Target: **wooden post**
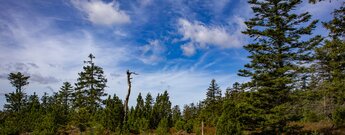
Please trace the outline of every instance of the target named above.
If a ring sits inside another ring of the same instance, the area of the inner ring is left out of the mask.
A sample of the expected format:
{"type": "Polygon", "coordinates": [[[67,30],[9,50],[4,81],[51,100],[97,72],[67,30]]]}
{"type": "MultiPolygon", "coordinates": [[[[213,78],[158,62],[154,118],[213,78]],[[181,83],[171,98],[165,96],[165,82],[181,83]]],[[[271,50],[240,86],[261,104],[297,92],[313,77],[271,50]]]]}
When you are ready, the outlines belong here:
{"type": "Polygon", "coordinates": [[[202,120],[202,135],[204,135],[204,122],[202,120]]]}

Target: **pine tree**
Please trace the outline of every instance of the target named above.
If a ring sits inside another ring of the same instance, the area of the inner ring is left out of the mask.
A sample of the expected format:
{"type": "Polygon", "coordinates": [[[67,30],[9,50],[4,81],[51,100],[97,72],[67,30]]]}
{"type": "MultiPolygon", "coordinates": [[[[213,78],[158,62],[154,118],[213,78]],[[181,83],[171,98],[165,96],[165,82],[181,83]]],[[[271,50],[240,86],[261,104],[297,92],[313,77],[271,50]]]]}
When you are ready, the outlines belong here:
{"type": "Polygon", "coordinates": [[[324,42],[324,45],[316,49],[316,57],[317,63],[315,64],[319,77],[321,83],[318,85],[317,89],[319,89],[323,96],[323,113],[327,116],[331,116],[332,114],[337,108],[342,106],[345,102],[345,58],[345,34],[344,30],[345,22],[345,1],[340,9],[336,9],[333,13],[333,17],[334,17],[331,21],[323,23],[325,28],[326,28],[330,31],[329,35],[329,39],[324,42]]]}
{"type": "Polygon", "coordinates": [[[143,114],[145,119],[149,121],[148,123],[149,123],[148,127],[152,129],[154,128],[153,121],[152,123],[153,119],[152,114],[153,103],[153,99],[150,93],[147,93],[146,97],[145,98],[145,103],[144,110],[143,114]]]}
{"type": "Polygon", "coordinates": [[[215,126],[217,122],[217,118],[219,117],[221,113],[222,107],[221,98],[222,100],[221,93],[222,95],[221,90],[217,83],[215,79],[212,79],[210,85],[208,89],[207,88],[206,98],[204,102],[204,108],[202,114],[202,119],[204,120],[206,125],[215,126]]]}
{"type": "Polygon", "coordinates": [[[233,88],[227,88],[226,91],[225,96],[226,98],[230,98],[232,95],[232,94],[236,93],[243,92],[241,88],[240,83],[236,82],[235,82],[232,87],[233,88]]]}
{"type": "Polygon", "coordinates": [[[180,107],[177,105],[175,105],[172,109],[172,121],[173,125],[177,124],[175,123],[181,120],[182,118],[180,107]]]}
{"type": "Polygon", "coordinates": [[[64,82],[63,85],[63,87],[62,85],[58,94],[58,98],[59,102],[63,105],[65,109],[69,109],[70,104],[71,106],[71,100],[73,99],[71,99],[73,91],[73,89],[72,85],[68,82],[64,82]]]}
{"type": "Polygon", "coordinates": [[[105,78],[103,70],[101,67],[95,65],[93,61],[95,57],[91,54],[88,56],[90,60],[88,61],[84,61],[87,65],[83,67],[84,71],[83,71],[78,74],[79,78],[77,79],[75,96],[76,100],[78,106],[83,107],[88,107],[91,112],[95,112],[100,106],[101,101],[102,101],[101,97],[106,96],[106,93],[104,93],[104,89],[106,86],[107,79],[105,78]]]}
{"type": "Polygon", "coordinates": [[[313,21],[308,24],[306,24],[311,18],[308,12],[300,14],[292,13],[296,6],[302,2],[301,0],[293,0],[289,1],[283,0],[265,0],[261,1],[255,0],[249,0],[248,3],[252,5],[252,9],[256,16],[245,22],[248,28],[243,33],[248,35],[252,38],[254,38],[254,42],[243,47],[249,51],[251,62],[245,65],[246,69],[240,71],[239,76],[249,77],[253,80],[246,84],[255,94],[253,105],[262,111],[262,116],[265,120],[264,124],[261,127],[263,131],[274,131],[276,130],[281,133],[288,122],[291,119],[283,114],[287,112],[283,110],[286,109],[285,103],[289,102],[289,94],[293,88],[295,81],[299,74],[304,69],[302,65],[310,61],[312,57],[312,50],[321,40],[320,36],[313,37],[306,41],[302,41],[300,37],[310,35],[315,26],[318,21],[313,21]]]}
{"type": "Polygon", "coordinates": [[[28,85],[29,84],[28,79],[31,77],[27,76],[26,76],[20,72],[16,72],[18,73],[10,73],[8,77],[8,79],[12,85],[14,88],[15,86],[16,91],[8,94],[5,94],[6,100],[9,104],[5,104],[4,108],[8,110],[9,111],[19,112],[25,105],[26,99],[26,95],[23,91],[24,86],[28,85]]]}
{"type": "Polygon", "coordinates": [[[204,102],[208,102],[206,104],[214,102],[221,99],[222,94],[220,89],[215,79],[212,79],[209,87],[207,90],[206,97],[206,101],[204,102]]]}
{"type": "Polygon", "coordinates": [[[153,107],[152,114],[153,117],[152,118],[153,127],[156,128],[161,120],[161,119],[166,118],[168,121],[170,127],[171,125],[171,103],[169,99],[169,96],[167,91],[166,91],[162,94],[158,94],[156,100],[156,101],[153,107]]]}
{"type": "Polygon", "coordinates": [[[145,109],[144,102],[144,101],[141,95],[141,94],[140,92],[137,98],[137,104],[135,108],[136,118],[142,118],[144,113],[144,107],[145,109]]]}
{"type": "Polygon", "coordinates": [[[120,130],[122,127],[123,118],[124,114],[124,106],[121,100],[114,94],[113,98],[112,99],[110,95],[104,102],[105,103],[105,107],[103,111],[102,122],[102,123],[105,128],[110,130],[114,132],[116,130],[120,130]]]}

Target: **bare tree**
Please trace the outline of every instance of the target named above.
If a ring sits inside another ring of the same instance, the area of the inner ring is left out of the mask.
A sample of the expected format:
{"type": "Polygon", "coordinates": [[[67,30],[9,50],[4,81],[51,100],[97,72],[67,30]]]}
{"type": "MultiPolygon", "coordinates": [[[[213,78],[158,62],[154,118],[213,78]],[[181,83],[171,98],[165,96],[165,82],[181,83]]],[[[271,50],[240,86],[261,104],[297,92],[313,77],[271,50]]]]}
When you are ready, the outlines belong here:
{"type": "Polygon", "coordinates": [[[127,77],[128,87],[128,91],[125,101],[124,105],[125,119],[125,121],[127,116],[128,110],[128,106],[129,98],[131,91],[131,79],[134,79],[132,78],[131,77],[132,74],[137,75],[138,75],[138,74],[134,72],[129,72],[131,71],[127,70],[127,77]]]}

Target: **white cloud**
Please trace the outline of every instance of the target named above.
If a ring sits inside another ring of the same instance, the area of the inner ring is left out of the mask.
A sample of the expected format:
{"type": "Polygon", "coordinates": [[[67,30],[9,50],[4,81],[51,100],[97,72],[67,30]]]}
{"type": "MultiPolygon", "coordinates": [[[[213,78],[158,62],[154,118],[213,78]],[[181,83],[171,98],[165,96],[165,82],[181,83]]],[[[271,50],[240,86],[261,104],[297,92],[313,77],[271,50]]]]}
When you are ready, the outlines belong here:
{"type": "Polygon", "coordinates": [[[85,1],[87,0],[72,0],[72,4],[78,9],[84,13],[85,13],[88,20],[93,23],[97,25],[106,25],[106,26],[122,24],[130,23],[131,21],[129,15],[128,15],[123,11],[119,9],[119,5],[115,1],[108,3],[104,3],[103,1],[97,0],[85,1]]]}
{"type": "Polygon", "coordinates": [[[235,23],[234,25],[236,26],[233,32],[231,32],[227,31],[224,27],[216,26],[206,26],[203,24],[199,22],[195,21],[196,22],[191,22],[185,19],[179,19],[178,22],[178,32],[183,36],[183,40],[190,40],[190,42],[185,45],[184,44],[181,48],[186,56],[190,56],[194,54],[196,49],[201,48],[206,48],[209,46],[215,46],[221,48],[237,48],[242,46],[243,44],[243,36],[241,35],[241,31],[245,28],[243,24],[243,20],[239,17],[235,17],[233,22],[235,23]]]}
{"type": "Polygon", "coordinates": [[[188,43],[181,46],[182,51],[183,49],[183,54],[186,56],[191,56],[195,54],[196,50],[196,49],[193,43],[188,43]]]}
{"type": "Polygon", "coordinates": [[[142,46],[139,50],[141,54],[138,58],[139,59],[144,63],[147,64],[155,64],[160,61],[164,60],[164,57],[163,59],[162,55],[165,51],[165,47],[162,45],[161,44],[159,40],[152,40],[154,41],[150,41],[147,45],[142,46]]]}

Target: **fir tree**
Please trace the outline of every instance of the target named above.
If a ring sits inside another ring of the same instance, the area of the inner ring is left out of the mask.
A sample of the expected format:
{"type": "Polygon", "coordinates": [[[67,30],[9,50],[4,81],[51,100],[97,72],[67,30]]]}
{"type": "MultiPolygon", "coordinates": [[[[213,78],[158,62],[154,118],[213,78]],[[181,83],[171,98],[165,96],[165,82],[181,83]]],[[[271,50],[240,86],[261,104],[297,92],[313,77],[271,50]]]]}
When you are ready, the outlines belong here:
{"type": "Polygon", "coordinates": [[[101,97],[106,96],[106,93],[104,93],[104,89],[106,86],[107,79],[105,78],[103,70],[101,67],[95,65],[93,61],[95,57],[91,54],[88,56],[90,60],[89,61],[85,61],[83,62],[87,64],[82,68],[85,70],[79,73],[79,78],[77,79],[76,88],[76,98],[77,105],[82,107],[85,106],[89,108],[89,110],[93,112],[97,110],[100,106],[101,101],[102,101],[101,97]],[[82,99],[77,99],[80,98],[82,99]]]}
{"type": "Polygon", "coordinates": [[[142,114],[144,114],[144,110],[145,106],[144,105],[144,101],[141,95],[141,94],[140,92],[137,98],[137,104],[135,108],[136,118],[141,118],[145,115],[142,114]]]}
{"type": "Polygon", "coordinates": [[[173,125],[177,124],[175,123],[181,120],[182,119],[180,107],[177,105],[175,105],[172,109],[172,121],[173,125]]]}
{"type": "Polygon", "coordinates": [[[289,101],[289,94],[293,88],[294,80],[298,75],[305,68],[301,65],[311,61],[312,50],[321,40],[320,36],[317,36],[306,41],[302,41],[300,37],[310,35],[315,26],[318,21],[313,21],[308,24],[306,24],[311,18],[308,12],[300,14],[292,13],[296,6],[302,2],[301,0],[293,0],[289,1],[283,0],[265,0],[261,1],[255,0],[249,0],[248,3],[252,5],[252,9],[255,14],[255,17],[244,23],[249,27],[243,33],[248,35],[252,38],[254,38],[254,43],[244,46],[245,49],[249,51],[251,62],[245,65],[246,69],[240,71],[239,76],[251,77],[252,81],[246,84],[249,87],[256,93],[255,99],[253,105],[262,111],[262,116],[265,120],[264,125],[261,126],[262,130],[282,132],[290,119],[289,117],[285,117],[284,104],[289,101]]]}
{"type": "Polygon", "coordinates": [[[64,106],[64,108],[68,109],[71,104],[71,99],[72,101],[71,96],[72,98],[73,89],[72,85],[68,82],[64,82],[63,85],[63,87],[62,85],[58,94],[58,99],[60,103],[64,106]]]}
{"type": "Polygon", "coordinates": [[[207,90],[206,97],[206,101],[204,102],[211,103],[221,99],[222,94],[220,89],[215,79],[212,79],[209,87],[207,90]]]}
{"type": "Polygon", "coordinates": [[[204,101],[204,108],[202,112],[202,118],[208,126],[209,125],[214,126],[218,122],[216,122],[221,113],[222,107],[221,99],[222,99],[221,95],[221,91],[215,79],[212,79],[210,85],[208,89],[207,88],[206,98],[204,101]]]}
{"type": "Polygon", "coordinates": [[[112,131],[120,130],[122,127],[124,112],[124,107],[122,101],[114,94],[113,98],[112,99],[110,95],[104,102],[105,103],[105,107],[103,111],[102,122],[103,126],[107,129],[111,130],[112,131]]]}
{"type": "Polygon", "coordinates": [[[23,91],[24,86],[28,85],[29,84],[28,79],[31,77],[27,76],[26,76],[20,72],[16,72],[18,73],[10,73],[8,77],[8,79],[12,85],[14,88],[15,86],[16,91],[8,94],[5,94],[6,100],[9,104],[5,104],[4,108],[5,108],[9,111],[19,112],[25,105],[26,99],[26,95],[23,91]]]}
{"type": "Polygon", "coordinates": [[[155,127],[156,128],[161,120],[161,119],[166,118],[168,120],[169,126],[171,123],[171,103],[169,99],[169,96],[167,91],[166,91],[162,94],[158,94],[156,100],[156,101],[153,107],[152,114],[153,118],[152,116],[153,127],[155,127]]]}

